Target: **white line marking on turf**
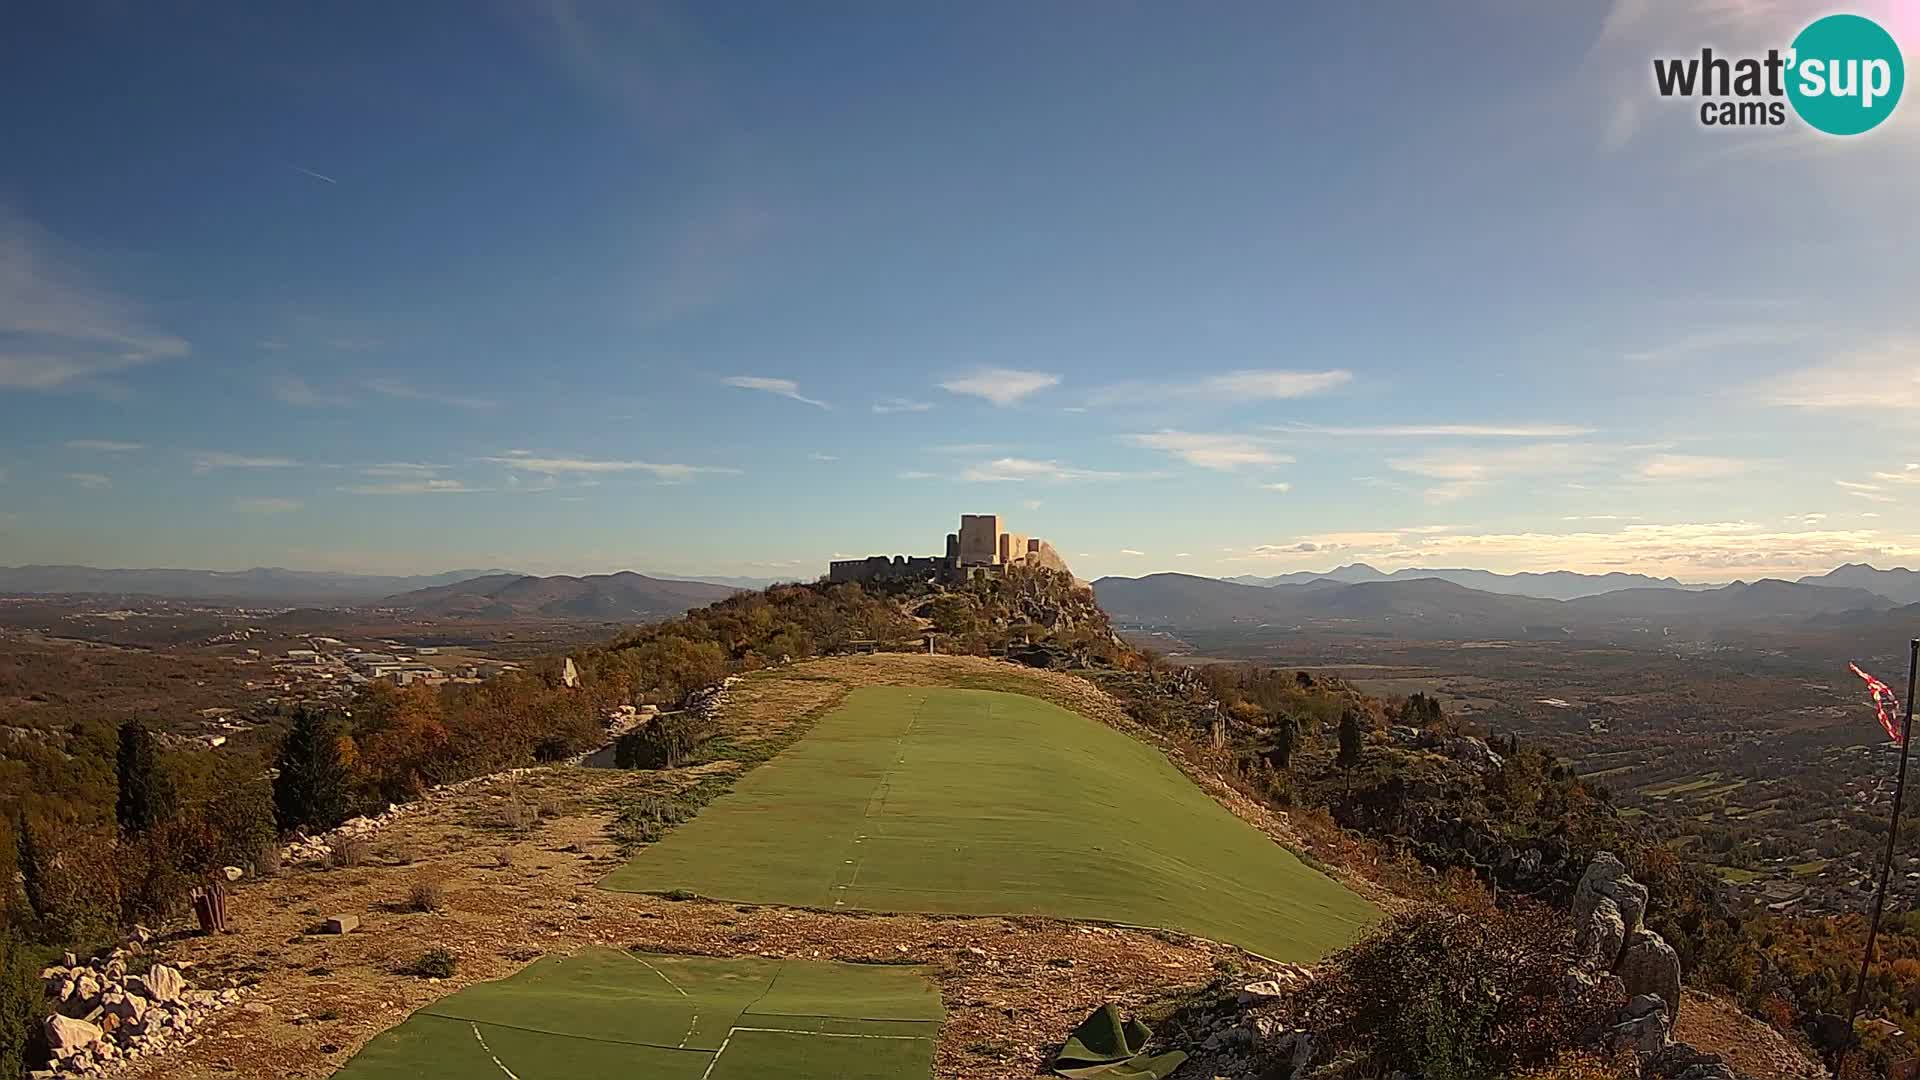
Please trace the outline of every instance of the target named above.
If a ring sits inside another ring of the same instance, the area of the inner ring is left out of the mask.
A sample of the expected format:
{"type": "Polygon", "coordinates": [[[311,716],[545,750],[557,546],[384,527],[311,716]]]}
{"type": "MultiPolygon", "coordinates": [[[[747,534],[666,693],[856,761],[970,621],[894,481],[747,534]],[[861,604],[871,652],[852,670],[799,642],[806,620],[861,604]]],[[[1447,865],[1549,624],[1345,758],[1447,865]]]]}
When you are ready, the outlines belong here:
{"type": "Polygon", "coordinates": [[[701,1080],[707,1080],[730,1043],[733,1034],[743,1032],[794,1034],[818,1037],[868,1039],[892,1041],[919,1041],[930,1040],[929,1036],[883,1035],[877,1034],[821,1032],[808,1030],[737,1026],[730,1028],[702,1076],[701,1080]]]}
{"type": "Polygon", "coordinates": [[[702,1074],[701,1080],[707,1080],[726,1049],[731,1037],[732,1029],[724,1038],[720,1046],[715,1052],[706,1069],[702,1074]]]}
{"type": "Polygon", "coordinates": [[[470,1026],[475,1038],[501,1072],[511,1080],[520,1080],[520,1078],[494,1055],[484,1038],[477,1024],[473,1022],[470,1026]]]}
{"type": "Polygon", "coordinates": [[[689,1027],[678,1048],[684,1049],[689,1041],[698,1023],[699,1015],[695,1012],[689,1027]]]}
{"type": "Polygon", "coordinates": [[[658,976],[683,997],[690,997],[684,989],[680,988],[672,979],[659,969],[638,955],[622,949],[622,953],[648,969],[658,976]]]}
{"type": "Polygon", "coordinates": [[[812,1031],[797,1029],[786,1029],[755,1027],[735,1027],[730,1030],[729,1037],[735,1032],[752,1032],[798,1034],[811,1036],[826,1037],[909,1041],[927,1040],[928,1036],[887,1035],[860,1033],[843,1033],[812,1031]]]}

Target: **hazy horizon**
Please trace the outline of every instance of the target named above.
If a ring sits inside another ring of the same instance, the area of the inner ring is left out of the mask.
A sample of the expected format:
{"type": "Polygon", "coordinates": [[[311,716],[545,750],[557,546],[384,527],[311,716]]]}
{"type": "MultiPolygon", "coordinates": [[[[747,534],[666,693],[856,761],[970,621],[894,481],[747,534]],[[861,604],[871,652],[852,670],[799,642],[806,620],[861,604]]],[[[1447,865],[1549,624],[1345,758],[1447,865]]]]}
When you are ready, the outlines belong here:
{"type": "MultiPolygon", "coordinates": [[[[0,563],[432,574],[455,567],[811,579],[834,557],[937,553],[961,512],[1000,512],[1013,530],[1050,539],[1082,578],[1174,571],[1226,578],[1346,565],[1633,573],[1705,583],[1920,562],[1920,447],[1899,449],[1920,421],[1919,104],[1853,139],[1790,127],[1714,130],[1651,91],[1651,57],[1784,45],[1823,5],[1474,5],[1373,16],[1334,9],[1079,9],[990,4],[873,19],[772,5],[592,7],[550,4],[274,10],[219,4],[176,10],[61,5],[9,12],[0,99],[11,151],[0,164],[0,563]]],[[[1914,51],[1920,16],[1885,0],[1857,5],[1914,51]]]]}

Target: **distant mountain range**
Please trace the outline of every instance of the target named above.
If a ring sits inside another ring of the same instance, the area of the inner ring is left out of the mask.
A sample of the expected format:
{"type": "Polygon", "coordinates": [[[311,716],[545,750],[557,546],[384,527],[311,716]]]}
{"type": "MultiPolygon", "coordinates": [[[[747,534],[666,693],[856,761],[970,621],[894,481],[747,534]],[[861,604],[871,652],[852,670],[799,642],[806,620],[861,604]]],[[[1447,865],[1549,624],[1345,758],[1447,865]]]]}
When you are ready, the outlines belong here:
{"type": "Polygon", "coordinates": [[[1565,600],[1636,587],[1695,589],[1711,587],[1686,585],[1673,578],[1655,578],[1645,575],[1614,572],[1602,575],[1590,575],[1568,571],[1504,574],[1475,569],[1403,568],[1387,574],[1365,563],[1353,563],[1322,573],[1304,571],[1268,577],[1244,575],[1223,579],[1237,583],[1262,587],[1309,584],[1318,581],[1348,584],[1421,579],[1438,579],[1484,592],[1565,600]]]}
{"type": "Polygon", "coordinates": [[[271,605],[294,604],[346,605],[366,602],[397,593],[452,584],[479,577],[510,573],[502,570],[457,570],[428,575],[371,575],[269,568],[229,571],[182,569],[107,569],[60,565],[0,566],[0,593],[22,595],[61,594],[104,594],[271,605]]]}
{"type": "Polygon", "coordinates": [[[537,577],[503,573],[401,593],[380,601],[383,607],[404,607],[419,614],[458,618],[501,618],[534,616],[554,618],[643,619],[671,617],[717,601],[742,591],[734,587],[703,582],[660,579],[628,571],[605,575],[537,577]]]}
{"type": "MultiPolygon", "coordinates": [[[[43,595],[66,594],[141,597],[269,606],[357,606],[411,593],[481,580],[522,580],[526,575],[503,569],[464,569],[424,575],[377,575],[267,568],[232,571],[185,569],[108,569],[62,565],[0,566],[0,595],[43,595]]],[[[760,590],[776,580],[744,577],[644,575],[627,572],[581,578],[555,578],[543,580],[608,582],[631,577],[673,584],[704,584],[718,587],[700,594],[719,598],[738,590],[760,590]]],[[[604,607],[615,611],[636,606],[635,596],[622,582],[602,603],[576,597],[573,602],[584,608],[604,607]]],[[[639,601],[637,606],[651,612],[659,605],[651,601],[639,601]]]]}
{"type": "Polygon", "coordinates": [[[1868,589],[1904,605],[1920,603],[1920,572],[1901,567],[1882,571],[1865,564],[1845,564],[1823,575],[1801,577],[1800,583],[1868,589]]]}
{"type": "Polygon", "coordinates": [[[1579,630],[1625,627],[1648,631],[1670,626],[1748,625],[1768,620],[1800,620],[1845,612],[1878,612],[1897,606],[1892,599],[1863,589],[1781,581],[1738,582],[1715,588],[1629,588],[1568,600],[1512,595],[1471,588],[1443,579],[1418,577],[1343,583],[1320,575],[1300,583],[1260,586],[1181,574],[1158,574],[1140,578],[1103,577],[1093,584],[1099,602],[1118,621],[1143,626],[1195,630],[1242,626],[1301,627],[1418,637],[1559,636],[1579,630]]]}

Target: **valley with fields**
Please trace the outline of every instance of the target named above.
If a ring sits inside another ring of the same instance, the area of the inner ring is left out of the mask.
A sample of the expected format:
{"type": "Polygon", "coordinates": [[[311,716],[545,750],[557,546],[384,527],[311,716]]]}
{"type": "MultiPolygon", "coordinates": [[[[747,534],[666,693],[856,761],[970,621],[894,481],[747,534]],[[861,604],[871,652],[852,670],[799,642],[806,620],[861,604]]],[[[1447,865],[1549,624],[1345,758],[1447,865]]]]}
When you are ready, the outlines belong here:
{"type": "MultiPolygon", "coordinates": [[[[209,870],[227,864],[222,930],[198,935],[177,889],[112,868],[117,915],[71,866],[50,877],[38,850],[87,844],[88,826],[35,816],[15,848],[33,891],[15,904],[51,942],[111,941],[117,920],[160,925],[104,956],[177,969],[212,1002],[178,1034],[131,1024],[64,1058],[58,1075],[399,1077],[780,1076],[797,1080],[1015,1077],[1072,1065],[1073,1031],[1110,1006],[1152,1034],[1114,1035],[1113,1076],[1264,1076],[1329,1053],[1399,1056],[1340,994],[1379,995],[1369,964],[1411,964],[1421,935],[1464,912],[1492,936],[1545,933],[1524,956],[1579,969],[1585,931],[1562,921],[1616,852],[1649,898],[1642,930],[1688,982],[1681,996],[1642,971],[1631,985],[1684,1004],[1660,1015],[1665,1035],[1761,1077],[1819,1076],[1819,1016],[1845,985],[1815,941],[1857,931],[1890,757],[1861,727],[1852,691],[1778,645],[1780,633],[1810,633],[1798,598],[1761,635],[1664,636],[1660,649],[1605,640],[1454,639],[1145,617],[1116,635],[1093,589],[1055,570],[1014,568],[971,581],[771,586],[600,637],[589,621],[514,615],[513,636],[491,640],[462,612],[343,607],[298,637],[256,633],[273,611],[121,601],[145,623],[87,597],[22,598],[13,604],[14,700],[62,712],[40,742],[98,726],[94,753],[126,762],[128,732],[153,731],[176,807],[146,842],[173,845],[214,828],[209,870]],[[50,658],[91,671],[91,655],[199,688],[209,721],[169,700],[126,697],[121,676],[82,696],[44,678],[50,658]],[[241,847],[234,829],[256,797],[272,821],[241,847]],[[261,788],[236,766],[270,757],[279,778],[261,788]],[[499,669],[458,677],[490,655],[499,669]]],[[[1490,1028],[1474,1038],[1514,1063],[1616,1052],[1624,1037],[1574,1029],[1508,1044],[1490,1028]]],[[[1578,1001],[1509,963],[1514,1007],[1560,1017],[1609,1015],[1604,980],[1578,1001]]],[[[64,797],[83,822],[128,772],[111,761],[64,797]]],[[[1362,618],[1388,628],[1405,604],[1391,592],[1362,618]]],[[[57,804],[19,773],[13,798],[52,810],[57,804]]],[[[1917,892],[1903,868],[1891,893],[1903,913],[1917,892]]],[[[1446,947],[1458,963],[1483,946],[1461,938],[1446,947]]]]}

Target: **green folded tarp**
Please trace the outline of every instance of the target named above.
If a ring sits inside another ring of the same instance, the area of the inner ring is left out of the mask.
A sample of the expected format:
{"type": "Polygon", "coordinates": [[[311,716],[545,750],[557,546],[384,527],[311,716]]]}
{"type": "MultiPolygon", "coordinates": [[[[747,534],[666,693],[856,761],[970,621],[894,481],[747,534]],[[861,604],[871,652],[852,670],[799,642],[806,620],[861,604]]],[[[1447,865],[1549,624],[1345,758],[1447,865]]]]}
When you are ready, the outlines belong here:
{"type": "Polygon", "coordinates": [[[1076,1080],[1163,1080],[1187,1059],[1185,1052],[1173,1051],[1152,1057],[1143,1052],[1151,1031],[1137,1020],[1124,1020],[1116,1006],[1110,1003],[1103,1006],[1075,1029],[1053,1061],[1053,1070],[1057,1075],[1076,1080]]]}

